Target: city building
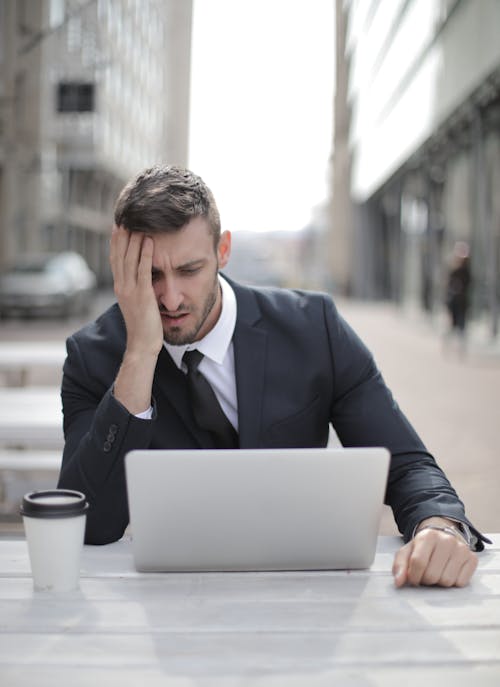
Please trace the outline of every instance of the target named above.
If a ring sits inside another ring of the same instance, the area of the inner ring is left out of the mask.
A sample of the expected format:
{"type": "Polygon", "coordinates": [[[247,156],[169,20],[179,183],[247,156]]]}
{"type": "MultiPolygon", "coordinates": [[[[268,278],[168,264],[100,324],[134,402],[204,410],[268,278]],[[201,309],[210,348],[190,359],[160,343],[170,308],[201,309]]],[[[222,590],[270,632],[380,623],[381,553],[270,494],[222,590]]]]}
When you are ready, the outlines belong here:
{"type": "MultiPolygon", "coordinates": [[[[349,126],[336,121],[337,145],[347,145],[348,156],[339,161],[333,152],[334,187],[338,189],[340,169],[349,175],[348,221],[343,220],[346,192],[333,208],[334,218],[340,203],[337,233],[341,243],[349,233],[350,252],[346,256],[349,278],[343,288],[358,296],[389,298],[399,302],[412,303],[432,314],[443,309],[445,279],[453,246],[459,241],[469,244],[472,270],[472,313],[487,319],[492,335],[498,334],[500,303],[500,96],[500,3],[496,0],[337,0],[338,27],[345,25],[345,49],[338,58],[337,75],[347,74],[340,84],[341,112],[349,117],[349,126]]],[[[331,242],[335,251],[335,220],[331,242]]]]}
{"type": "Polygon", "coordinates": [[[125,182],[145,166],[161,162],[187,164],[192,0],[1,0],[0,7],[0,266],[27,252],[73,249],[85,256],[102,284],[110,282],[107,247],[116,195],[125,182]]]}

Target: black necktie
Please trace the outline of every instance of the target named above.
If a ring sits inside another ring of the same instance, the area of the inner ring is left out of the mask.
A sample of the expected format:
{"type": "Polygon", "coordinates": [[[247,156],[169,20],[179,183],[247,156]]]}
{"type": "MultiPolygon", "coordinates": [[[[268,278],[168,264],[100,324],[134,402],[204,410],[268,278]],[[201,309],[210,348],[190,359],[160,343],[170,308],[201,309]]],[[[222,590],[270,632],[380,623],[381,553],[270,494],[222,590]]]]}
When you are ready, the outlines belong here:
{"type": "Polygon", "coordinates": [[[223,411],[212,388],[206,378],[199,372],[198,367],[204,355],[197,350],[184,352],[183,359],[187,367],[187,376],[189,396],[193,414],[198,425],[203,429],[210,431],[214,436],[217,448],[236,448],[238,444],[238,435],[234,428],[223,411]]]}

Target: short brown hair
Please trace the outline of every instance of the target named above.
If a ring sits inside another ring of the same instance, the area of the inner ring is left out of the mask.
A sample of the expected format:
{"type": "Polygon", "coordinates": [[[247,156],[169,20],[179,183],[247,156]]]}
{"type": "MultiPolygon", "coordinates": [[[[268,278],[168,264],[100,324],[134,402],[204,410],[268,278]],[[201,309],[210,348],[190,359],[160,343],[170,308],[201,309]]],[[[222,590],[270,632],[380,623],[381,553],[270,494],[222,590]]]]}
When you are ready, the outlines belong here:
{"type": "Polygon", "coordinates": [[[214,244],[217,248],[221,231],[220,218],[213,194],[201,178],[192,172],[182,167],[165,165],[152,167],[144,170],[124,187],[119,195],[115,206],[114,217],[116,226],[123,226],[130,231],[148,233],[172,232],[181,228],[195,217],[202,217],[207,219],[214,238],[214,244]]]}

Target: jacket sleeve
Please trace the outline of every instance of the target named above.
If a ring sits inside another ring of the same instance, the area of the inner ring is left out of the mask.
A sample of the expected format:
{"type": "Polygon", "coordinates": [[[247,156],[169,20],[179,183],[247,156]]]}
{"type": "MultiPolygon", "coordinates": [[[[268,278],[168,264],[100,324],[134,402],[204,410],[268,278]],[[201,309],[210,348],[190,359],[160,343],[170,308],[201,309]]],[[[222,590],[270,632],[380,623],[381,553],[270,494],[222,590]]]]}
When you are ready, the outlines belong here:
{"type": "Polygon", "coordinates": [[[381,375],[370,352],[351,328],[337,312],[331,301],[325,301],[325,318],[332,354],[334,382],[334,395],[331,410],[331,421],[343,446],[384,446],[391,452],[391,459],[385,501],[392,509],[398,527],[406,542],[411,539],[415,528],[423,519],[433,516],[448,517],[467,524],[477,541],[475,550],[482,550],[487,539],[477,531],[466,517],[463,504],[444,473],[428,451],[392,396],[381,375]]]}
{"type": "Polygon", "coordinates": [[[154,408],[152,420],[141,420],[132,415],[114,398],[111,385],[107,389],[89,371],[76,338],[70,337],[67,341],[67,357],[64,365],[61,395],[63,408],[65,445],[58,487],[81,490],[86,496],[90,506],[87,517],[85,542],[92,544],[107,544],[120,538],[128,524],[129,518],[126,491],[124,459],[127,452],[133,449],[148,448],[150,444],[156,412],[154,408]]]}

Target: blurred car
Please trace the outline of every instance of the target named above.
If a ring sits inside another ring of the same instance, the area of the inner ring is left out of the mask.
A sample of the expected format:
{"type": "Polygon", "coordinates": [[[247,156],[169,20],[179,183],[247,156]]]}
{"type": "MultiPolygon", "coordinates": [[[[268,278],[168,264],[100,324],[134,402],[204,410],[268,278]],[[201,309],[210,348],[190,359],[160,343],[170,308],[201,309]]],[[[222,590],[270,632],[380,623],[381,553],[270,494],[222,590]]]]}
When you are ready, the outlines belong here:
{"type": "Polygon", "coordinates": [[[96,277],[82,256],[75,252],[49,253],[23,256],[9,269],[0,275],[0,316],[17,315],[56,315],[64,317],[76,314],[85,314],[90,306],[96,286],[96,277]]]}

